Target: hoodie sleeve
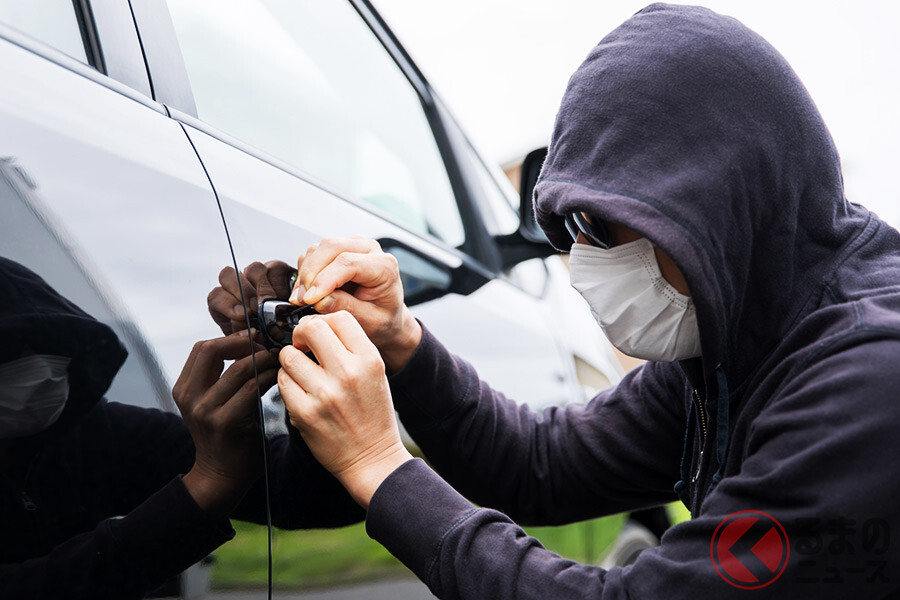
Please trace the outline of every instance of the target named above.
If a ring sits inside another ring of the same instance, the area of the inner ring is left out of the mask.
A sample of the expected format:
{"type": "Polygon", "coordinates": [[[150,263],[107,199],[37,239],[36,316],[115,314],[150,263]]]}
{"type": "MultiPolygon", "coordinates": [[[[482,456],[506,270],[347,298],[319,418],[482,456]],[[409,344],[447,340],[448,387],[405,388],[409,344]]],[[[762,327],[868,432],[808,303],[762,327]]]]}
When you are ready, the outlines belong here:
{"type": "Polygon", "coordinates": [[[197,506],[178,477],[150,497],[126,516],[102,520],[94,530],[74,537],[54,548],[49,554],[19,563],[0,565],[0,587],[6,597],[51,599],[140,598],[160,585],[169,577],[180,572],[201,559],[235,535],[227,520],[215,521],[197,506]]]}
{"type": "Polygon", "coordinates": [[[672,488],[678,479],[686,415],[681,407],[685,384],[673,365],[649,363],[627,375],[620,385],[588,403],[549,408],[541,414],[512,402],[480,380],[472,366],[451,354],[425,328],[421,344],[405,368],[390,379],[394,403],[405,426],[436,470],[464,495],[479,503],[502,511],[524,524],[553,525],[660,504],[676,499],[672,488]]]}
{"type": "MultiPolygon", "coordinates": [[[[892,459],[900,453],[900,438],[895,434],[900,411],[896,398],[900,373],[893,365],[900,348],[896,341],[851,346],[812,357],[769,401],[754,421],[753,430],[744,448],[732,448],[729,463],[737,466],[708,495],[697,518],[673,527],[663,538],[661,546],[643,553],[632,566],[607,570],[566,560],[548,551],[499,511],[474,507],[420,460],[408,461],[389,476],[377,490],[368,509],[367,531],[399,558],[441,598],[555,598],[639,599],[644,598],[746,598],[756,584],[768,583],[761,594],[766,597],[846,598],[849,584],[861,598],[882,598],[898,585],[890,579],[900,566],[889,542],[900,513],[895,499],[900,492],[900,482],[893,476],[892,459]],[[764,518],[745,522],[762,528],[723,544],[714,543],[721,526],[740,511],[759,511],[782,524],[784,537],[764,518]],[[884,525],[887,531],[879,532],[865,524],[884,525]],[[728,582],[721,572],[733,575],[728,582]]],[[[565,499],[569,493],[549,480],[544,484],[565,499]]],[[[503,455],[489,460],[505,463],[503,455]]]]}

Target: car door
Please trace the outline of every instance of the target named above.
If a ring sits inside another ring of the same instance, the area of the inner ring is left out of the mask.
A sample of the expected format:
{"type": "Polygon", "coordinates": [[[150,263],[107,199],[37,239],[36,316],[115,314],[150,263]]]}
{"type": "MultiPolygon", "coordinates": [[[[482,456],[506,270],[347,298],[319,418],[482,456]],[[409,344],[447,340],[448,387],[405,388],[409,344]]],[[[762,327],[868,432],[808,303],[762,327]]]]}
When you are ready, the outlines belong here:
{"type": "MultiPolygon", "coordinates": [[[[152,408],[177,413],[170,391],[195,341],[222,335],[207,313],[205,297],[216,284],[219,270],[231,255],[213,189],[183,127],[154,101],[131,11],[127,3],[74,3],[69,0],[44,0],[36,3],[0,2],[0,257],[6,258],[0,278],[7,286],[11,268],[41,278],[66,304],[111,328],[129,353],[104,396],[112,403],[134,405],[149,423],[162,422],[152,408]]],[[[0,563],[18,563],[25,558],[38,558],[76,534],[90,534],[102,519],[124,515],[190,467],[192,456],[175,455],[148,430],[132,439],[121,437],[140,423],[115,418],[94,438],[61,451],[40,451],[21,478],[12,474],[24,465],[4,462],[0,485],[3,498],[10,492],[23,501],[3,506],[4,549],[0,563]],[[13,541],[10,524],[35,526],[13,541]]],[[[67,331],[52,331],[34,340],[21,335],[3,337],[3,361],[54,347],[54,337],[66,338],[67,331]]],[[[29,314],[35,298],[23,298],[17,306],[3,306],[4,314],[29,314]]],[[[91,350],[79,360],[102,371],[101,355],[91,350]]],[[[81,424],[77,420],[58,436],[69,435],[81,424]]],[[[65,563],[49,565],[65,573],[65,563]]],[[[177,439],[189,440],[185,429],[177,439]]]]}
{"type": "Polygon", "coordinates": [[[571,357],[564,355],[544,313],[544,304],[512,283],[490,260],[480,208],[470,199],[470,188],[449,140],[431,89],[405,56],[379,28],[367,4],[346,2],[229,1],[218,3],[213,13],[206,4],[192,0],[170,0],[171,21],[158,3],[133,3],[152,79],[172,91],[163,101],[186,130],[211,179],[223,209],[239,264],[276,259],[292,262],[310,245],[325,237],[361,235],[401,246],[401,271],[410,283],[429,265],[468,285],[444,288],[430,300],[415,304],[414,313],[452,350],[472,362],[485,380],[514,398],[541,406],[566,402],[578,396],[571,357]]]}

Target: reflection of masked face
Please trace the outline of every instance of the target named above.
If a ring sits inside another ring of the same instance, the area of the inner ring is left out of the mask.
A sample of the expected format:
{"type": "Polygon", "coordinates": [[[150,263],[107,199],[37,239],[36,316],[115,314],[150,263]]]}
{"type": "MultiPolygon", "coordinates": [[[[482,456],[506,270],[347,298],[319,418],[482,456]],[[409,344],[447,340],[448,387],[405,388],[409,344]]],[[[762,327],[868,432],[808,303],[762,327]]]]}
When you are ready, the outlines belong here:
{"type": "Polygon", "coordinates": [[[669,361],[700,356],[699,332],[693,303],[689,297],[681,294],[662,277],[651,243],[645,237],[605,250],[589,245],[577,243],[572,246],[569,262],[572,286],[587,300],[592,312],[611,343],[625,354],[649,360],[669,361]]]}
{"type": "Polygon", "coordinates": [[[31,355],[0,365],[0,439],[17,438],[39,433],[55,423],[64,409],[69,394],[68,373],[69,357],[46,355],[31,355]]]}

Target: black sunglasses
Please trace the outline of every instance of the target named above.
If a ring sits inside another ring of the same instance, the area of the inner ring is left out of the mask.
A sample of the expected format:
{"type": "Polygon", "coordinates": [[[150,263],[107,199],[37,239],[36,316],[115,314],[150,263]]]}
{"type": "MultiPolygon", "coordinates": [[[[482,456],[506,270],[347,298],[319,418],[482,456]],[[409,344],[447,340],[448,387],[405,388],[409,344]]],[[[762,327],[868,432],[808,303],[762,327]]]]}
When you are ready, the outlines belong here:
{"type": "Polygon", "coordinates": [[[609,249],[611,246],[611,237],[602,220],[593,216],[593,222],[588,222],[580,212],[576,212],[565,217],[565,224],[567,229],[572,237],[573,241],[577,241],[578,234],[581,233],[588,241],[592,245],[604,249],[609,249]]]}
{"type": "Polygon", "coordinates": [[[309,305],[298,306],[282,300],[268,299],[261,303],[258,310],[259,328],[262,332],[268,348],[280,348],[292,344],[292,332],[303,316],[317,314],[313,307],[309,305]]]}

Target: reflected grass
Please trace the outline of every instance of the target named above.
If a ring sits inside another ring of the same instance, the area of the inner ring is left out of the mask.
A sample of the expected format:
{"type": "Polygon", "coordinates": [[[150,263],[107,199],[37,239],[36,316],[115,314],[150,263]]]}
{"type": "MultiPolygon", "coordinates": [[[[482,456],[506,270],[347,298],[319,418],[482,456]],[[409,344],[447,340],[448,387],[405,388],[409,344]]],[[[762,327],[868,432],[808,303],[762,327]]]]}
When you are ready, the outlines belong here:
{"type": "MultiPolygon", "coordinates": [[[[332,530],[273,531],[273,578],[275,587],[282,589],[302,590],[382,579],[408,577],[412,574],[379,544],[366,536],[364,524],[359,524],[332,530]]],[[[234,539],[217,550],[211,576],[212,587],[220,589],[261,588],[267,585],[266,527],[255,524],[232,522],[237,534],[234,539]]],[[[557,527],[527,527],[526,531],[538,539],[550,550],[578,562],[597,562],[614,540],[622,526],[624,515],[616,515],[594,520],[557,527]]]]}

